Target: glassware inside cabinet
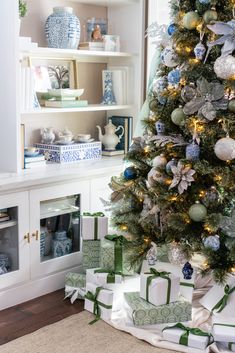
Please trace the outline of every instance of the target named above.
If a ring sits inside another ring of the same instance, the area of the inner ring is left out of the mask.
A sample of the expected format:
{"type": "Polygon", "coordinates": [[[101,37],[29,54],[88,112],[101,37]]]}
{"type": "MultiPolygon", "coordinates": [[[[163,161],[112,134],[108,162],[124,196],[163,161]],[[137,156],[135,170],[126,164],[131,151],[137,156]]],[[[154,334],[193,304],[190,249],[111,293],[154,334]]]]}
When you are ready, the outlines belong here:
{"type": "Polygon", "coordinates": [[[19,251],[18,228],[18,207],[11,207],[13,208],[0,209],[0,276],[13,271],[19,270],[19,251]]]}
{"type": "Polygon", "coordinates": [[[50,200],[42,201],[40,205],[40,253],[41,261],[46,261],[55,258],[68,255],[71,253],[80,251],[80,195],[74,195],[50,200]]]}

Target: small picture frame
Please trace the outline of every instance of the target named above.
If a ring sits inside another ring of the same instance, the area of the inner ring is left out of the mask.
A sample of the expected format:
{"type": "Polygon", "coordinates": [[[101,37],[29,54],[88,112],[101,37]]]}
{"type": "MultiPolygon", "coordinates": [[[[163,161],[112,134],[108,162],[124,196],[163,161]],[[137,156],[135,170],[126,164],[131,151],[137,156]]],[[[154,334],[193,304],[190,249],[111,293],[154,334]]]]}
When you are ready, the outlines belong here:
{"type": "Polygon", "coordinates": [[[86,39],[85,41],[89,42],[98,41],[102,41],[102,36],[106,35],[107,33],[107,21],[106,19],[94,18],[90,18],[92,19],[88,19],[86,23],[86,39]],[[99,33],[100,33],[100,35],[96,35],[99,33]]]}
{"type": "Polygon", "coordinates": [[[120,52],[120,36],[118,35],[105,35],[103,36],[104,46],[104,50],[110,52],[120,52]]]}

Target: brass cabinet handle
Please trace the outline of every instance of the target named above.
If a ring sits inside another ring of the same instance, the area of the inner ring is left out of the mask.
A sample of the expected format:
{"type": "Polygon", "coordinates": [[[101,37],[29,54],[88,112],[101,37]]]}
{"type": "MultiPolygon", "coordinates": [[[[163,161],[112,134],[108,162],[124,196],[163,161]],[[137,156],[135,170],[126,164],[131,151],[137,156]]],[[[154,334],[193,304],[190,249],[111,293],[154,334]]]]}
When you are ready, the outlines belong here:
{"type": "Polygon", "coordinates": [[[24,235],[24,239],[27,240],[28,243],[30,243],[30,235],[31,234],[27,233],[24,235]]]}
{"type": "Polygon", "coordinates": [[[38,230],[34,233],[32,233],[32,237],[35,237],[37,242],[39,239],[39,231],[38,230]]]}

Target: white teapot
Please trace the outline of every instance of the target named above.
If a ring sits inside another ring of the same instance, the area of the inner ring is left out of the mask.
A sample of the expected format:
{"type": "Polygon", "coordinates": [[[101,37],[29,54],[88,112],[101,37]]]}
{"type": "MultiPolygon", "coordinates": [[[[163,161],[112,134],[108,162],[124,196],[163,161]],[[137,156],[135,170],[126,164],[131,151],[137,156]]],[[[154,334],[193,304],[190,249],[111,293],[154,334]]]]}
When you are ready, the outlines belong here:
{"type": "Polygon", "coordinates": [[[103,136],[102,131],[100,126],[97,126],[97,127],[99,131],[99,139],[105,147],[105,150],[112,151],[114,151],[117,145],[120,141],[124,134],[124,129],[121,125],[116,128],[116,126],[111,123],[113,122],[109,121],[109,123],[104,127],[105,131],[105,133],[103,136]],[[121,134],[118,137],[115,132],[119,131],[117,130],[122,130],[121,134]]]}
{"type": "Polygon", "coordinates": [[[55,138],[55,133],[53,132],[53,128],[51,127],[47,128],[43,128],[40,130],[41,138],[41,142],[46,144],[50,144],[54,142],[55,138]]]}

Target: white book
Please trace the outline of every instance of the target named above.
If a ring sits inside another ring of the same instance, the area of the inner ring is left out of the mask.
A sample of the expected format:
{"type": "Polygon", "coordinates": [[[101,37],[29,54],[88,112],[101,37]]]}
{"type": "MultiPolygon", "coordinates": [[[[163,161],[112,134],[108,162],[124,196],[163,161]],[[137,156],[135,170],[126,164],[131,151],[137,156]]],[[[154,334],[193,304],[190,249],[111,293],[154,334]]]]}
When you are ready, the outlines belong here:
{"type": "Polygon", "coordinates": [[[123,72],[124,79],[123,84],[123,88],[124,94],[126,101],[127,102],[123,104],[130,104],[134,101],[133,97],[133,90],[132,86],[134,81],[133,68],[134,67],[128,66],[117,66],[109,65],[108,68],[110,70],[122,70],[123,72]]]}
{"type": "Polygon", "coordinates": [[[29,67],[26,67],[26,71],[25,88],[25,110],[28,111],[30,110],[31,106],[30,102],[31,96],[30,89],[31,83],[30,85],[31,77],[30,78],[31,71],[29,67]]]}
{"type": "Polygon", "coordinates": [[[26,96],[25,98],[26,90],[26,68],[22,66],[21,67],[21,86],[20,99],[20,103],[21,111],[25,111],[26,109],[26,96]]]}

